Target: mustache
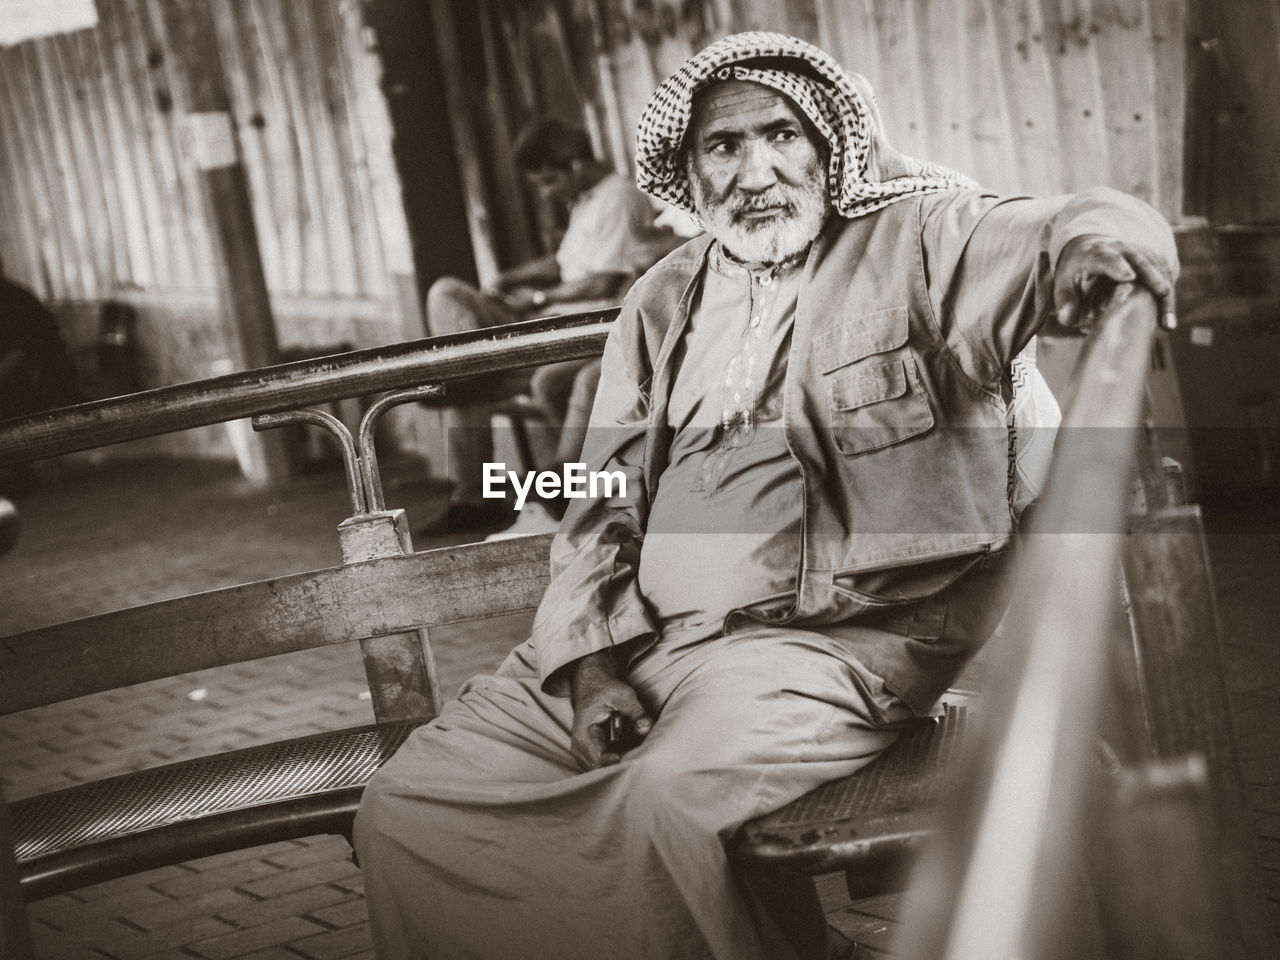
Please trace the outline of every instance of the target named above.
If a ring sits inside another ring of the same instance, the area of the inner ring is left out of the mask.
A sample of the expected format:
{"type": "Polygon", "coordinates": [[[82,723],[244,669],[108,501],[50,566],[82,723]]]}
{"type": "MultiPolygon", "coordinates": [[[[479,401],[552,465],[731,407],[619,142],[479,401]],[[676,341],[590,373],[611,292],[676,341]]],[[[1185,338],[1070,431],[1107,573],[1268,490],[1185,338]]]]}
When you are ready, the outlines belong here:
{"type": "Polygon", "coordinates": [[[725,208],[732,218],[736,221],[741,219],[750,213],[772,210],[783,216],[793,216],[797,210],[797,198],[798,190],[792,190],[780,184],[763,193],[725,197],[719,205],[725,208]]]}

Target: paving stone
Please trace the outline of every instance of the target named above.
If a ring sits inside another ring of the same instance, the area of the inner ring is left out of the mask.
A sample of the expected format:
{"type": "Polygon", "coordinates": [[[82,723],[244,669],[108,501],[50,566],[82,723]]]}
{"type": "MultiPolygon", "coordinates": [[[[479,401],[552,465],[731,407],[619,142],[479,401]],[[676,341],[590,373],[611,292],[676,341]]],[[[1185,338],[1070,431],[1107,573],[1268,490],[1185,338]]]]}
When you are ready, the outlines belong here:
{"type": "Polygon", "coordinates": [[[75,896],[88,902],[107,897],[114,897],[125,891],[137,888],[155,885],[160,890],[165,882],[187,877],[191,873],[179,865],[170,865],[89,886],[80,888],[75,891],[75,896]]]}
{"type": "Polygon", "coordinates": [[[235,930],[231,925],[212,917],[201,917],[191,919],[166,927],[137,934],[132,937],[118,940],[102,948],[113,960],[141,960],[166,950],[185,946],[193,942],[217,936],[235,930]]]}
{"type": "Polygon", "coordinates": [[[290,941],[289,946],[311,960],[337,960],[349,957],[353,954],[371,950],[372,944],[368,923],[331,931],[299,940],[290,941]]]}
{"type": "MultiPolygon", "coordinates": [[[[66,942],[79,944],[98,945],[107,944],[120,939],[133,936],[139,932],[137,928],[118,918],[99,914],[70,923],[55,930],[48,928],[66,942]]],[[[33,930],[38,929],[44,924],[39,918],[29,924],[33,930]]]]}
{"type": "Polygon", "coordinates": [[[180,876],[154,884],[155,889],[175,898],[183,898],[221,887],[237,886],[242,887],[254,881],[280,872],[278,868],[259,859],[252,859],[229,864],[216,869],[196,872],[184,870],[180,876]]]}
{"type": "Polygon", "coordinates": [[[352,894],[332,886],[321,884],[274,896],[268,899],[242,903],[215,911],[218,916],[242,928],[254,927],[286,917],[310,915],[315,911],[352,899],[352,894]]]}
{"type": "Polygon", "coordinates": [[[326,925],[334,927],[344,927],[367,921],[368,917],[368,911],[363,896],[359,896],[336,905],[313,911],[309,914],[312,918],[326,925]]]}
{"type": "Polygon", "coordinates": [[[262,855],[264,859],[283,868],[296,869],[312,863],[339,858],[349,858],[351,850],[345,839],[338,837],[326,837],[306,844],[262,855]]]}
{"type": "Polygon", "coordinates": [[[318,924],[300,917],[288,917],[254,928],[227,933],[215,937],[188,942],[188,949],[207,960],[229,960],[251,952],[305,938],[325,931],[318,924]]]}
{"type": "Polygon", "coordinates": [[[364,892],[364,880],[363,873],[358,872],[350,876],[338,880],[332,881],[332,885],[363,896],[364,892]]]}
{"type": "Polygon", "coordinates": [[[320,862],[293,871],[280,871],[261,879],[239,884],[240,889],[247,893],[265,898],[275,897],[311,886],[341,879],[358,872],[359,868],[347,859],[320,862]]]}
{"type": "Polygon", "coordinates": [[[219,886],[196,895],[176,900],[170,900],[166,903],[123,912],[122,916],[130,923],[144,930],[152,930],[168,926],[183,920],[196,917],[217,915],[234,922],[234,918],[227,916],[233,909],[258,902],[252,897],[235,889],[219,886]]]}
{"type": "MultiPolygon", "coordinates": [[[[299,955],[292,950],[277,946],[273,946],[240,956],[235,960],[299,960],[299,955]]],[[[184,953],[185,960],[191,960],[191,953],[184,953]]]]}
{"type": "Polygon", "coordinates": [[[284,853],[300,846],[298,841],[288,840],[260,846],[229,851],[185,862],[185,867],[200,872],[209,871],[250,859],[271,860],[275,855],[284,853]]]}
{"type": "Polygon", "coordinates": [[[27,907],[28,915],[59,929],[64,929],[87,920],[103,916],[127,916],[130,912],[173,902],[170,898],[148,887],[123,888],[111,896],[88,902],[83,901],[70,894],[59,895],[31,903],[27,907]]]}

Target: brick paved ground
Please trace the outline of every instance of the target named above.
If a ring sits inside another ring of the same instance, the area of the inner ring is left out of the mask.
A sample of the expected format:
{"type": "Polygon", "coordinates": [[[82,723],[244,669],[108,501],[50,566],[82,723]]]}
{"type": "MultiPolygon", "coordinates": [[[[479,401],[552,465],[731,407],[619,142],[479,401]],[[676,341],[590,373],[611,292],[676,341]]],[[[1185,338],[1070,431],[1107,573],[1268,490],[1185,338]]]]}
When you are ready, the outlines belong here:
{"type": "MultiPolygon", "coordinates": [[[[280,489],[255,489],[221,465],[144,463],[67,476],[56,488],[22,499],[23,537],[15,551],[0,560],[0,634],[184,593],[335,564],[340,558],[334,528],[347,512],[339,474],[303,477],[280,489]]],[[[371,956],[359,874],[340,838],[317,838],[236,852],[168,867],[41,901],[29,908],[40,960],[169,958],[319,960],[371,956]]],[[[357,649],[342,646],[195,674],[0,718],[0,772],[10,799],[183,757],[356,722],[370,717],[357,649]]],[[[1280,517],[1272,504],[1267,535],[1256,530],[1253,510],[1222,508],[1212,515],[1221,528],[1248,531],[1213,537],[1212,546],[1229,645],[1228,665],[1273,932],[1280,931],[1280,645],[1274,637],[1280,578],[1280,517]]],[[[446,691],[496,662],[527,631],[528,617],[515,617],[497,626],[432,631],[446,691]]],[[[901,898],[892,897],[850,904],[837,877],[821,883],[824,902],[839,925],[880,950],[889,945],[901,898]]],[[[440,491],[418,481],[416,464],[387,466],[388,498],[419,524],[440,510],[440,491]]]]}

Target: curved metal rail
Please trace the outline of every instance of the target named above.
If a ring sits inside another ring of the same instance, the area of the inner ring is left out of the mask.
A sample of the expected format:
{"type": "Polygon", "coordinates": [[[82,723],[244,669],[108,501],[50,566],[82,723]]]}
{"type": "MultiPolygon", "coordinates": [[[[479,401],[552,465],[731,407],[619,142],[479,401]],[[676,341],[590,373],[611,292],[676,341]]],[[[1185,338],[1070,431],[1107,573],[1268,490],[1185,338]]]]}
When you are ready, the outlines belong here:
{"type": "Polygon", "coordinates": [[[256,369],[53,410],[0,422],[0,466],[256,415],[294,410],[311,404],[559,361],[598,355],[618,310],[614,308],[516,323],[480,331],[430,338],[256,369]]]}

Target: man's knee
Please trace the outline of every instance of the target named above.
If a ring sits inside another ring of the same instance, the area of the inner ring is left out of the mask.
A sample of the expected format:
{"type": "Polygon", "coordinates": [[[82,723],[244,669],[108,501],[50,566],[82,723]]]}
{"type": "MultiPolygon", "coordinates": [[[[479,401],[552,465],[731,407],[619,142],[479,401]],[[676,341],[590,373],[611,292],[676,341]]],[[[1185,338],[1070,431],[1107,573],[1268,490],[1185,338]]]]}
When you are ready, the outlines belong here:
{"type": "Polygon", "coordinates": [[[484,325],[476,309],[476,303],[481,294],[474,286],[456,277],[445,276],[436,280],[429,289],[426,300],[426,313],[429,332],[433,335],[441,335],[478,329],[484,325]]]}

